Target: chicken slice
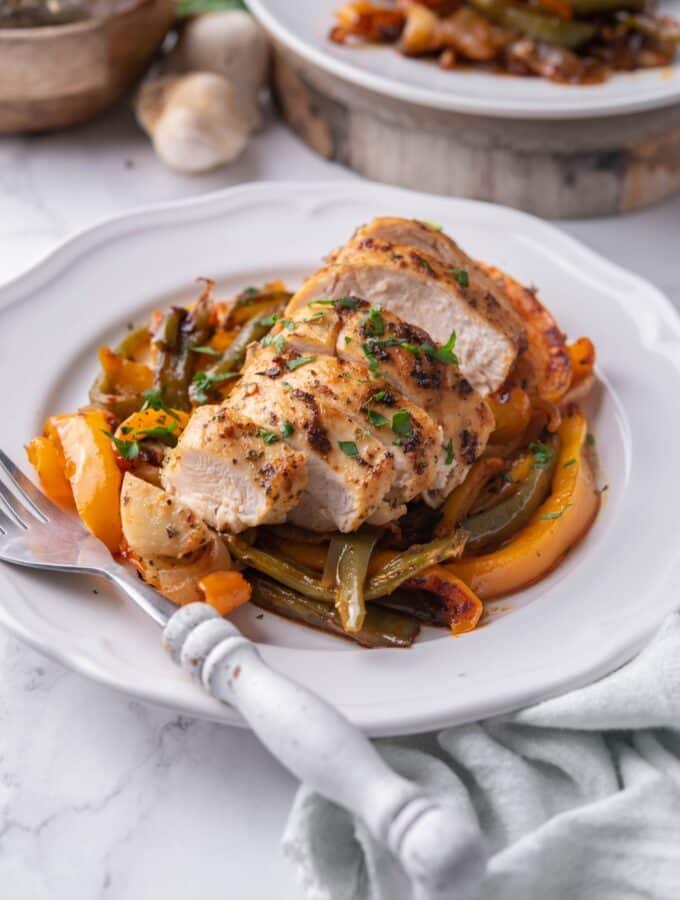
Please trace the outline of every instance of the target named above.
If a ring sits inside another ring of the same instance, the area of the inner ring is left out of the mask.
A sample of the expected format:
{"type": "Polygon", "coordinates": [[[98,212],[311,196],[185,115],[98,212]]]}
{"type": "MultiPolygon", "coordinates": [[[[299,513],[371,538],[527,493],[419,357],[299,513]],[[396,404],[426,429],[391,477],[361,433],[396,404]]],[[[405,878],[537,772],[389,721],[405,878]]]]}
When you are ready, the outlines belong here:
{"type": "Polygon", "coordinates": [[[243,377],[225,402],[272,434],[284,436],[286,443],[306,458],[308,481],[297,505],[289,511],[287,520],[314,531],[353,531],[377,513],[373,521],[385,521],[400,515],[401,511],[383,502],[390,489],[395,475],[394,454],[329,401],[323,392],[315,394],[295,385],[292,379],[303,367],[288,371],[285,361],[304,359],[289,351],[275,357],[271,348],[260,348],[249,352],[243,377]]]}
{"type": "Polygon", "coordinates": [[[472,386],[455,364],[441,361],[433,355],[433,343],[429,335],[421,329],[406,323],[386,311],[380,311],[381,336],[372,336],[369,328],[371,320],[364,315],[355,314],[346,317],[337,337],[337,354],[344,359],[365,360],[367,351],[375,360],[374,365],[382,378],[425,412],[439,427],[437,472],[424,499],[436,506],[465,478],[470,466],[482,454],[494,425],[493,415],[484,399],[472,386]]]}
{"type": "Polygon", "coordinates": [[[164,487],[210,525],[220,531],[240,532],[249,527],[284,522],[289,511],[298,504],[307,482],[306,454],[290,449],[284,442],[269,443],[263,439],[258,425],[226,406],[200,406],[193,413],[175,448],[168,452],[161,476],[164,487]]]}
{"type": "Polygon", "coordinates": [[[463,373],[470,383],[482,393],[492,392],[502,384],[524,342],[523,328],[516,314],[500,298],[503,292],[485,276],[485,283],[472,276],[467,287],[460,283],[459,269],[408,246],[370,238],[339,250],[332,263],[306,280],[287,306],[287,315],[292,318],[295,312],[313,300],[334,299],[350,296],[361,297],[394,313],[404,320],[424,329],[438,342],[446,343],[453,331],[457,334],[457,353],[463,373]]]}
{"type": "MultiPolygon", "coordinates": [[[[470,466],[482,453],[494,424],[491,412],[483,398],[470,384],[453,362],[446,363],[436,358],[436,345],[427,333],[404,322],[397,316],[350,295],[338,301],[320,301],[298,309],[275,332],[280,338],[279,347],[293,348],[301,353],[336,354],[341,359],[359,365],[360,369],[338,368],[337,362],[319,361],[301,370],[306,388],[316,394],[350,379],[361,386],[370,375],[365,366],[374,369],[373,386],[357,395],[357,389],[344,391],[343,399],[334,399],[350,416],[360,414],[359,421],[383,439],[394,437],[389,428],[375,431],[375,421],[391,417],[400,408],[408,408],[413,417],[424,411],[439,428],[434,444],[428,439],[428,449],[436,448],[437,460],[423,458],[423,445],[411,445],[412,460],[404,460],[401,446],[395,453],[397,468],[397,490],[405,488],[401,496],[406,502],[421,491],[428,491],[426,499],[436,505],[463,480],[470,466]],[[375,400],[388,387],[390,391],[381,399],[390,409],[381,411],[375,400]],[[409,476],[409,468],[413,471],[415,459],[420,465],[418,481],[409,476]],[[310,380],[312,369],[318,373],[310,380]]],[[[431,438],[432,433],[427,424],[422,426],[431,438]]]]}
{"type": "Polygon", "coordinates": [[[519,336],[521,341],[524,337],[524,322],[501,283],[490,275],[487,268],[469,256],[458,244],[438,227],[422,221],[397,217],[377,217],[369,223],[357,229],[348,243],[332,253],[328,260],[338,261],[349,258],[353,249],[371,247],[375,241],[406,246],[422,252],[460,273],[465,273],[461,280],[469,282],[465,289],[468,297],[477,300],[478,306],[488,292],[507,313],[504,323],[509,335],[519,336]]]}
{"type": "MultiPolygon", "coordinates": [[[[285,382],[323,402],[326,407],[331,407],[366,434],[380,442],[394,459],[394,479],[386,498],[393,503],[393,509],[412,499],[430,487],[436,479],[441,440],[439,427],[425,411],[384,380],[372,378],[363,358],[357,362],[326,355],[320,350],[313,362],[286,373],[285,382]]],[[[289,346],[296,343],[297,331],[291,331],[288,338],[289,346]]],[[[305,346],[310,346],[305,335],[305,346]]]]}

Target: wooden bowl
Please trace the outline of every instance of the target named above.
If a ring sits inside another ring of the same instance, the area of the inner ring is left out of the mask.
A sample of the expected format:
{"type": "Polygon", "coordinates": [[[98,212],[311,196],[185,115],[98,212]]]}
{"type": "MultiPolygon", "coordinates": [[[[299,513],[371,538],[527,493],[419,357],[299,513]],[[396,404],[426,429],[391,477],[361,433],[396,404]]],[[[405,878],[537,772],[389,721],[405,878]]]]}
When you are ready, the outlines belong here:
{"type": "Polygon", "coordinates": [[[112,105],[132,84],[144,70],[173,22],[174,0],[133,0],[126,7],[104,19],[90,19],[64,25],[30,28],[0,28],[0,132],[33,132],[60,128],[87,120],[112,105]]]}

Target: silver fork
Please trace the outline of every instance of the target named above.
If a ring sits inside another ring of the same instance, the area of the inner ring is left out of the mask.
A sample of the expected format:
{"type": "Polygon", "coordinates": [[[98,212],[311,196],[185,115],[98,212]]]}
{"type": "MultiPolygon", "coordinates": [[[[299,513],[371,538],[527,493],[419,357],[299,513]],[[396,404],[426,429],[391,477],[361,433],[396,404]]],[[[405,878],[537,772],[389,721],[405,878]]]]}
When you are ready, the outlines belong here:
{"type": "Polygon", "coordinates": [[[5,563],[60,572],[100,575],[117,585],[125,595],[163,627],[163,643],[174,661],[188,671],[216,699],[236,708],[266,747],[300,780],[362,819],[374,837],[397,855],[413,883],[415,898],[464,898],[479,885],[485,861],[481,835],[462,800],[429,796],[420,786],[390,770],[369,740],[334,708],[315,694],[271,669],[262,659],[255,645],[205,603],[193,603],[179,609],[122,565],[116,563],[105,545],[88,532],[77,518],[62,511],[37,489],[27,476],[0,449],[0,559],[5,563]]]}

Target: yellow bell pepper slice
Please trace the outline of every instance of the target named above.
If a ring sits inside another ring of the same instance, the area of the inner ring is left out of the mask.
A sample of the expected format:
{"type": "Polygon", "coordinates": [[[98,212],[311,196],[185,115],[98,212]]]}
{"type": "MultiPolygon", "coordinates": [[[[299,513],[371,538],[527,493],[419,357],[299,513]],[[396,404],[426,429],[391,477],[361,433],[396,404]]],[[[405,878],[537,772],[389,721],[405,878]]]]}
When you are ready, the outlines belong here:
{"type": "Polygon", "coordinates": [[[583,414],[572,408],[565,415],[559,430],[560,450],[550,495],[534,515],[526,527],[519,532],[504,546],[493,552],[474,557],[465,558],[445,565],[448,570],[467,584],[483,601],[516,591],[537,581],[553,568],[570,548],[587,532],[598,512],[600,499],[595,487],[591,470],[583,451],[587,433],[587,424],[583,414]]]}
{"type": "Polygon", "coordinates": [[[62,508],[71,510],[75,509],[74,499],[70,483],[65,473],[66,464],[60,444],[45,436],[35,437],[27,446],[26,450],[29,461],[35,468],[40,480],[43,491],[52,501],[62,508]]]}
{"type": "Polygon", "coordinates": [[[111,442],[104,433],[110,427],[104,412],[93,409],[87,409],[73,414],[54,416],[46,424],[47,434],[57,434],[65,461],[65,475],[70,483],[77,511],[87,528],[114,553],[119,550],[122,536],[119,501],[122,478],[111,442]]]}

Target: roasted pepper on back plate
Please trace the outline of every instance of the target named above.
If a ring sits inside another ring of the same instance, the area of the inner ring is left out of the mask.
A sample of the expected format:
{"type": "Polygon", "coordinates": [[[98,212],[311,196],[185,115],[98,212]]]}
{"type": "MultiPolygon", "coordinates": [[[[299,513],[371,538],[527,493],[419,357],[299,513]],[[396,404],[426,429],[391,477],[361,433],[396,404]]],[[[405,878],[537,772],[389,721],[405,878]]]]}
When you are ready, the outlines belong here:
{"type": "Polygon", "coordinates": [[[472,556],[447,564],[449,571],[464,581],[484,600],[504,595],[532,584],[553,568],[570,548],[586,533],[597,513],[601,499],[595,488],[592,472],[584,451],[587,434],[587,423],[582,414],[574,408],[566,412],[559,430],[560,451],[556,460],[551,492],[548,498],[536,511],[527,525],[500,549],[478,556],[472,556]]]}

